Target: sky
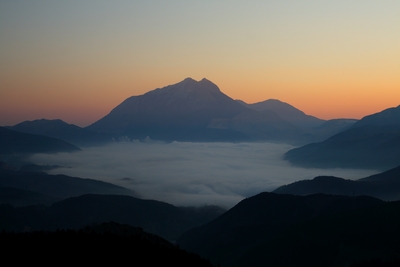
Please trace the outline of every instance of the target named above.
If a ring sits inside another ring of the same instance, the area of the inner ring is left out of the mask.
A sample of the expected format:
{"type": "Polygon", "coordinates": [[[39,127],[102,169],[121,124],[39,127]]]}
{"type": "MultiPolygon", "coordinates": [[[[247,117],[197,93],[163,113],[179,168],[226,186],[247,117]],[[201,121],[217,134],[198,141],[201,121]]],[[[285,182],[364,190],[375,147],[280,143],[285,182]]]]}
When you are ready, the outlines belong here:
{"type": "Polygon", "coordinates": [[[0,0],[0,126],[11,125],[27,120],[42,119],[59,119],[81,126],[87,126],[106,115],[126,98],[179,82],[188,77],[198,80],[205,78],[215,83],[222,92],[233,98],[253,103],[273,98],[286,102],[307,113],[323,119],[344,118],[359,118],[400,104],[400,1],[394,0],[335,0],[274,1],[264,0],[242,1],[183,1],[173,0],[133,1],[73,0],[69,1],[49,0],[12,1],[0,0]]]}

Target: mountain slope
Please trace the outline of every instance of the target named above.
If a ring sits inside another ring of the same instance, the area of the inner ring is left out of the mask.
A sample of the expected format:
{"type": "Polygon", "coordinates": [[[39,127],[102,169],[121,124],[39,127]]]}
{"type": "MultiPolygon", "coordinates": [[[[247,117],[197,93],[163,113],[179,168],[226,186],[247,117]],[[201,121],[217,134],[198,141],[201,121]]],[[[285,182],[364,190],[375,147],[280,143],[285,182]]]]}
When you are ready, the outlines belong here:
{"type": "Polygon", "coordinates": [[[399,107],[390,109],[365,117],[355,124],[349,129],[333,136],[320,143],[315,143],[291,150],[286,153],[284,158],[293,164],[308,167],[322,167],[333,168],[337,167],[354,168],[365,168],[385,170],[396,167],[400,164],[400,122],[397,118],[400,113],[400,105],[399,107]]]}

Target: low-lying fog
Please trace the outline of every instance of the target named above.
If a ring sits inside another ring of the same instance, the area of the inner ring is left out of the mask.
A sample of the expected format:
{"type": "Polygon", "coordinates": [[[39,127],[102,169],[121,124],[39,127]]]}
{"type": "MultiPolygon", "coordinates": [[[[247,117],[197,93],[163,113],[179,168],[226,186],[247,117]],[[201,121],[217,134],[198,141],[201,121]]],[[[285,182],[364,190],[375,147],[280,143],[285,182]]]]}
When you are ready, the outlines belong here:
{"type": "Polygon", "coordinates": [[[264,191],[271,191],[279,186],[300,180],[311,179],[320,175],[331,175],[348,179],[358,179],[377,173],[377,171],[353,169],[309,169],[294,167],[282,159],[284,153],[294,147],[283,144],[261,143],[191,143],[175,142],[166,144],[160,143],[121,142],[101,147],[87,148],[80,152],[72,153],[62,153],[54,155],[36,154],[31,159],[34,163],[66,166],[66,168],[57,168],[49,173],[56,174],[64,174],[77,177],[97,179],[119,185],[134,190],[141,198],[161,200],[178,206],[201,205],[217,205],[230,208],[246,197],[252,196],[264,191]]]}

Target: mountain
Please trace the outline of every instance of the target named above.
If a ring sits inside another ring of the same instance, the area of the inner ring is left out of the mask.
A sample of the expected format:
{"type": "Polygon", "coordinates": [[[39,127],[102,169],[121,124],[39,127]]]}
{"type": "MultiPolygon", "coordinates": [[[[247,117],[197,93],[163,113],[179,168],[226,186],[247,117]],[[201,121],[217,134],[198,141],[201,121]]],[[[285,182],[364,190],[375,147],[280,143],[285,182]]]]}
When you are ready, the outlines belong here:
{"type": "MultiPolygon", "coordinates": [[[[178,240],[178,244],[182,248],[210,259],[212,263],[224,266],[298,266],[294,264],[279,265],[257,264],[250,264],[241,262],[243,257],[258,247],[268,244],[274,246],[274,240],[286,231],[300,224],[306,224],[314,219],[337,215],[344,212],[373,207],[381,205],[383,201],[369,197],[353,197],[322,195],[323,194],[305,196],[282,195],[271,193],[261,193],[255,196],[245,199],[216,219],[200,227],[194,228],[182,235],[178,240]]],[[[268,250],[261,250],[253,255],[253,261],[263,259],[268,250]]],[[[309,251],[308,255],[312,257],[313,251],[309,251]]],[[[321,263],[319,266],[328,266],[321,263]]]]}
{"type": "Polygon", "coordinates": [[[104,144],[112,141],[110,137],[104,134],[96,133],[80,127],[73,124],[69,124],[61,120],[51,120],[41,119],[39,120],[29,121],[25,121],[13,126],[6,128],[16,131],[25,133],[41,135],[56,138],[81,147],[97,145],[104,144]]]}
{"type": "Polygon", "coordinates": [[[262,112],[266,112],[271,111],[273,112],[283,119],[295,125],[302,127],[316,127],[321,125],[324,121],[313,116],[307,115],[302,111],[294,107],[287,103],[274,99],[269,99],[264,101],[256,103],[251,104],[247,104],[241,100],[241,103],[252,109],[262,112]]]}
{"type": "Polygon", "coordinates": [[[30,154],[37,153],[49,153],[66,152],[70,152],[79,151],[80,148],[66,142],[58,139],[40,135],[22,133],[4,128],[5,127],[0,127],[0,155],[30,154]]]}
{"type": "Polygon", "coordinates": [[[392,169],[372,176],[356,180],[348,180],[341,178],[324,176],[320,176],[310,180],[305,180],[299,181],[286,185],[280,187],[273,191],[274,193],[299,195],[307,195],[320,193],[327,194],[340,195],[355,196],[366,195],[378,198],[387,201],[400,200],[400,166],[392,169]]]}
{"type": "Polygon", "coordinates": [[[255,110],[250,109],[240,104],[221,92],[215,84],[205,78],[199,81],[188,78],[179,83],[156,89],[143,95],[130,97],[115,108],[106,116],[86,128],[100,133],[111,134],[116,138],[124,136],[135,139],[144,139],[147,135],[152,139],[170,141],[176,140],[181,141],[223,141],[290,140],[296,137],[299,132],[297,127],[275,115],[261,113],[255,110]]]}
{"type": "Polygon", "coordinates": [[[334,168],[338,167],[351,168],[364,168],[385,170],[396,167],[400,164],[400,120],[397,119],[400,115],[400,106],[396,108],[392,108],[365,117],[346,130],[335,135],[319,143],[314,143],[290,150],[285,154],[284,158],[293,164],[306,167],[311,167],[334,168]]]}

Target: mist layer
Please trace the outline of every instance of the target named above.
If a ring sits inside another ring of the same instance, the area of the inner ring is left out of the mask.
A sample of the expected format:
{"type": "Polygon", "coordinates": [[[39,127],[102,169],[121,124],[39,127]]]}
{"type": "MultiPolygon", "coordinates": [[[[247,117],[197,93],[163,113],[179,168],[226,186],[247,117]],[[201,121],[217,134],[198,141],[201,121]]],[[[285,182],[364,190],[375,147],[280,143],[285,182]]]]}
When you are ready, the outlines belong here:
{"type": "Polygon", "coordinates": [[[181,142],[163,143],[144,143],[127,141],[100,147],[89,148],[75,153],[61,153],[53,155],[37,154],[31,157],[31,161],[37,164],[59,165],[63,167],[52,170],[50,174],[62,174],[105,181],[132,189],[143,198],[164,201],[178,206],[199,205],[217,205],[229,208],[245,198],[266,191],[271,191],[278,187],[298,180],[311,179],[320,175],[330,175],[350,179],[359,179],[378,172],[377,171],[354,169],[309,169],[294,167],[282,159],[284,153],[294,147],[284,144],[260,143],[185,143],[181,142]]]}

